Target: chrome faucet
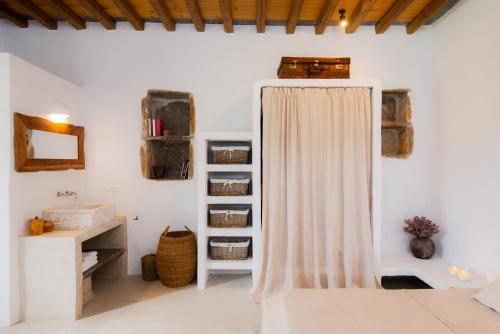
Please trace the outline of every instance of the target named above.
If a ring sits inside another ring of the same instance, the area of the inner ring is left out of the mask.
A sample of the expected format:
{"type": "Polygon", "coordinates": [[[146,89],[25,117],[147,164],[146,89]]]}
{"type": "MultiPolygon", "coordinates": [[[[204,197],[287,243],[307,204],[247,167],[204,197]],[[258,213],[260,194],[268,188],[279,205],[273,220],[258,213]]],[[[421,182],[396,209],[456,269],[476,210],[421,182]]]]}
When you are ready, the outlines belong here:
{"type": "Polygon", "coordinates": [[[63,192],[58,191],[57,193],[57,197],[72,197],[75,203],[78,201],[78,196],[77,192],[73,191],[69,191],[65,190],[67,191],[63,192]]]}

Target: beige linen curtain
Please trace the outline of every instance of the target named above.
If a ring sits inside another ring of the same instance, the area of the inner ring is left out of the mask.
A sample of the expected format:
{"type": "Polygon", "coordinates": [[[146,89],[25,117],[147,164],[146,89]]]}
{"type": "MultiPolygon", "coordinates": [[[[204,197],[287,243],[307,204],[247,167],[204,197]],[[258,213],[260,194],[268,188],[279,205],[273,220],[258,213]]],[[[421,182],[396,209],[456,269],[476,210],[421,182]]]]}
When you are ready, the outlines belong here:
{"type": "Polygon", "coordinates": [[[371,225],[371,91],[367,88],[273,88],[263,88],[262,105],[263,123],[262,166],[263,170],[262,203],[262,225],[263,231],[260,275],[252,296],[258,301],[262,295],[293,288],[328,288],[375,287],[371,225]]]}

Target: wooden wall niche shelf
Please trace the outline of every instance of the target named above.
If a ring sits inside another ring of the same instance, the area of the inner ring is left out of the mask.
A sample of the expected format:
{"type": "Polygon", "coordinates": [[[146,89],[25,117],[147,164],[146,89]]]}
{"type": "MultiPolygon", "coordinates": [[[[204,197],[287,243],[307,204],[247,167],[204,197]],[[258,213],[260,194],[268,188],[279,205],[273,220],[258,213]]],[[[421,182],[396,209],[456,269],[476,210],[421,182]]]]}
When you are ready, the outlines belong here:
{"type": "Polygon", "coordinates": [[[55,123],[43,118],[24,115],[19,113],[14,113],[14,140],[15,162],[16,171],[21,172],[50,171],[73,169],[85,169],[84,142],[84,128],[80,126],[76,126],[69,124],[63,124],[55,123]],[[39,146],[35,145],[32,136],[36,133],[40,133],[39,138],[45,138],[38,141],[39,146]],[[74,136],[74,146],[67,146],[72,140],[74,136]],[[57,149],[67,149],[68,152],[62,152],[57,149]],[[69,152],[71,157],[66,159],[65,155],[69,152]],[[38,153],[42,156],[37,157],[38,153]]]}
{"type": "Polygon", "coordinates": [[[146,179],[155,180],[176,180],[191,179],[193,175],[193,141],[195,129],[195,113],[193,97],[191,93],[157,90],[149,90],[146,97],[142,101],[142,123],[143,143],[141,149],[141,158],[142,174],[146,179]],[[161,121],[160,131],[152,132],[152,127],[157,127],[155,121],[161,121]]]}
{"type": "Polygon", "coordinates": [[[382,154],[384,157],[404,159],[408,158],[411,154],[413,150],[413,127],[411,121],[411,103],[409,95],[410,89],[396,89],[394,90],[384,90],[382,97],[382,154]]]}

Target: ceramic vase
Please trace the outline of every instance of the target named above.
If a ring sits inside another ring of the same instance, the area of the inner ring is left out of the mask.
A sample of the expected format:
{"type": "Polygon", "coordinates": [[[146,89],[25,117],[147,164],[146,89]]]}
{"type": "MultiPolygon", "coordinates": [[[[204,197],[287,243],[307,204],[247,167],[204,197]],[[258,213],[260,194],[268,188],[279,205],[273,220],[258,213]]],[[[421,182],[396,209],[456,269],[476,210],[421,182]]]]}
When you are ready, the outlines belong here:
{"type": "Polygon", "coordinates": [[[423,259],[430,259],[435,253],[436,247],[434,241],[430,238],[418,238],[416,237],[411,240],[410,244],[410,248],[412,253],[416,258],[423,259]]]}

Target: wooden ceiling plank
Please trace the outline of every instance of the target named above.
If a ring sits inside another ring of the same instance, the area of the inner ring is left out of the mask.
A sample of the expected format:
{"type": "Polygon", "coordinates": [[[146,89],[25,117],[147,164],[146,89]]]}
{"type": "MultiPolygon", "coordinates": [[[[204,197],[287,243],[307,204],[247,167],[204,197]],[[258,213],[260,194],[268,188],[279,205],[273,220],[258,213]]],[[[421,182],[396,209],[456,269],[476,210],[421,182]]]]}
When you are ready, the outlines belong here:
{"type": "Polygon", "coordinates": [[[108,30],[112,30],[116,29],[116,23],[114,19],[94,0],[80,0],[80,2],[85,9],[92,15],[108,30]]]}
{"type": "Polygon", "coordinates": [[[158,15],[163,24],[168,31],[175,31],[176,27],[176,23],[175,20],[169,10],[164,0],[150,0],[150,2],[152,6],[158,15]]]}
{"type": "Polygon", "coordinates": [[[434,0],[429,3],[430,4],[426,7],[412,20],[406,25],[407,34],[413,34],[433,16],[437,12],[447,4],[449,0],[434,0]]]}
{"type": "Polygon", "coordinates": [[[340,0],[325,0],[325,1],[321,10],[320,15],[317,22],[315,26],[315,33],[318,34],[322,34],[325,32],[326,28],[328,25],[334,12],[337,7],[340,0]]]}
{"type": "Polygon", "coordinates": [[[256,15],[257,13],[256,20],[256,25],[257,33],[264,33],[265,31],[266,22],[267,6],[267,0],[257,0],[257,6],[256,15]]]}
{"type": "Polygon", "coordinates": [[[76,29],[79,30],[86,29],[86,24],[84,20],[79,16],[67,5],[61,0],[51,0],[49,1],[53,9],[70,24],[76,29]]]}
{"type": "Polygon", "coordinates": [[[28,0],[20,0],[16,3],[25,10],[28,14],[30,16],[48,29],[51,30],[57,30],[57,21],[32,2],[28,0]]]}
{"type": "Polygon", "coordinates": [[[438,20],[455,7],[461,0],[449,0],[446,5],[442,7],[428,20],[427,20],[425,24],[428,25],[432,24],[438,20]]]}
{"type": "Polygon", "coordinates": [[[296,28],[299,18],[300,14],[304,1],[305,0],[293,0],[290,10],[286,26],[286,33],[288,34],[292,34],[295,32],[296,28]]]}
{"type": "Polygon", "coordinates": [[[346,33],[351,34],[355,32],[362,23],[375,4],[377,0],[361,0],[355,9],[349,20],[348,25],[346,28],[346,33]]]}
{"type": "Polygon", "coordinates": [[[231,0],[219,0],[220,9],[221,11],[224,29],[225,33],[234,33],[233,22],[232,7],[231,0]]]}
{"type": "Polygon", "coordinates": [[[9,20],[14,24],[21,28],[27,28],[28,26],[28,21],[16,12],[8,7],[1,3],[0,4],[0,16],[5,18],[9,20]]]}
{"type": "Polygon", "coordinates": [[[205,24],[201,14],[197,0],[185,0],[186,5],[191,17],[196,30],[196,31],[201,32],[205,31],[205,24]]]}
{"type": "Polygon", "coordinates": [[[386,32],[389,28],[399,17],[415,0],[397,0],[391,8],[387,11],[379,22],[375,25],[375,30],[377,34],[382,34],[386,32]]]}
{"type": "Polygon", "coordinates": [[[145,22],[143,19],[138,13],[131,3],[127,0],[113,0],[115,4],[123,15],[125,16],[130,23],[134,28],[136,30],[140,31],[144,30],[145,26],[145,22]]]}

